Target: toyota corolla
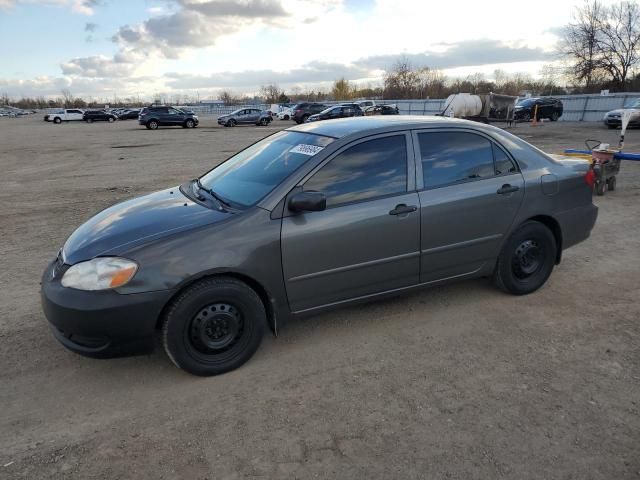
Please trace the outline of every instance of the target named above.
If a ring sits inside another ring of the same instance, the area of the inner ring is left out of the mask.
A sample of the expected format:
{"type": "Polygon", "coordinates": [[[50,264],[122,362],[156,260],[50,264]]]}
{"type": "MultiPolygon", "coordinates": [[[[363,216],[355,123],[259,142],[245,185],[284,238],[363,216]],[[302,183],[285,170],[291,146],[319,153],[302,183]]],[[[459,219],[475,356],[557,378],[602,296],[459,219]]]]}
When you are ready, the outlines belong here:
{"type": "Polygon", "coordinates": [[[95,215],[72,233],[42,277],[42,305],[54,335],[66,348],[87,356],[108,357],[151,350],[158,335],[169,357],[178,366],[196,375],[216,375],[239,367],[253,355],[267,330],[275,332],[289,319],[341,305],[372,300],[390,294],[476,277],[491,277],[499,288],[516,296],[539,290],[561,259],[562,251],[588,238],[598,215],[592,200],[593,173],[586,161],[557,161],[519,138],[495,127],[455,119],[393,116],[353,118],[295,126],[274,134],[237,153],[202,176],[181,185],[120,203],[95,215]]]}

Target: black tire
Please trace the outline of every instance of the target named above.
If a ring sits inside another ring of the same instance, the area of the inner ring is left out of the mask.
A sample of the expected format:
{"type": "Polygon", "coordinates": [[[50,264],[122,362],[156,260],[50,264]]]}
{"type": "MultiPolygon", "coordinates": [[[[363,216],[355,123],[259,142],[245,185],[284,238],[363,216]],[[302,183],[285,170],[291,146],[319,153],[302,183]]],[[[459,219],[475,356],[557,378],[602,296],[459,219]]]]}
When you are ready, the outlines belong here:
{"type": "Polygon", "coordinates": [[[270,123],[269,119],[265,118],[261,118],[258,124],[258,125],[263,126],[268,126],[269,122],[270,123]]]}
{"type": "Polygon", "coordinates": [[[302,122],[300,123],[305,123],[310,116],[310,114],[304,114],[302,118],[302,122]]]}
{"type": "Polygon", "coordinates": [[[617,127],[618,126],[614,125],[609,124],[607,125],[608,129],[616,129],[617,127]]]}
{"type": "Polygon", "coordinates": [[[615,175],[614,177],[610,177],[608,181],[607,182],[607,188],[609,191],[613,191],[615,190],[617,181],[615,175]]]}
{"type": "Polygon", "coordinates": [[[113,123],[115,120],[115,118],[111,117],[109,117],[108,120],[109,123],[113,123]]]}
{"type": "Polygon", "coordinates": [[[283,120],[288,120],[290,119],[289,115],[285,115],[283,118],[283,120]]]}
{"type": "Polygon", "coordinates": [[[62,121],[59,117],[55,117],[57,118],[54,118],[53,123],[56,124],[61,124],[62,122],[62,121]]]}
{"type": "Polygon", "coordinates": [[[540,288],[548,279],[555,264],[557,249],[555,238],[552,232],[544,224],[534,221],[527,221],[519,227],[507,240],[498,259],[494,276],[495,284],[504,291],[516,295],[523,295],[531,293],[540,288]]]}
{"type": "Polygon", "coordinates": [[[238,124],[237,123],[234,119],[231,119],[226,122],[225,126],[230,127],[234,127],[238,124]]]}
{"type": "Polygon", "coordinates": [[[559,114],[556,112],[552,112],[552,114],[550,118],[550,120],[554,122],[558,120],[559,118],[559,114]]]}
{"type": "Polygon", "coordinates": [[[147,128],[153,130],[154,130],[158,129],[159,125],[158,121],[154,120],[149,120],[151,121],[147,122],[147,128]]]}
{"type": "Polygon", "coordinates": [[[226,276],[201,280],[189,287],[177,296],[167,308],[162,327],[162,338],[165,351],[175,365],[194,375],[209,376],[221,374],[238,368],[251,358],[259,346],[266,329],[267,320],[264,305],[254,290],[241,281],[226,276]]]}
{"type": "Polygon", "coordinates": [[[606,182],[602,181],[598,181],[595,187],[596,195],[601,196],[603,196],[605,194],[607,185],[606,182]]]}
{"type": "Polygon", "coordinates": [[[184,126],[189,129],[193,128],[195,127],[195,123],[194,120],[190,119],[187,119],[185,122],[184,126]]]}
{"type": "Polygon", "coordinates": [[[524,112],[521,118],[523,120],[521,121],[528,122],[531,120],[531,114],[529,112],[525,112],[525,114],[524,112]]]}
{"type": "Polygon", "coordinates": [[[88,123],[93,123],[93,119],[90,118],[85,121],[88,123]]]}

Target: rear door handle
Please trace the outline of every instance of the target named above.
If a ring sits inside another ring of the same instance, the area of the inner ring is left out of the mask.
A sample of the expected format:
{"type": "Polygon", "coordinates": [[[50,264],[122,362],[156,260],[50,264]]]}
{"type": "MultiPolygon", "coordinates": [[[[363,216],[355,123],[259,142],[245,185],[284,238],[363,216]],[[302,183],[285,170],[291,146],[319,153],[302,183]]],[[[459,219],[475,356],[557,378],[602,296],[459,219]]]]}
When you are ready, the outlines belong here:
{"type": "Polygon", "coordinates": [[[390,211],[389,212],[390,215],[400,215],[407,214],[413,212],[417,210],[417,206],[412,205],[400,204],[390,211]]]}
{"type": "Polygon", "coordinates": [[[509,184],[504,184],[501,188],[497,190],[497,194],[501,194],[501,195],[515,192],[519,190],[519,186],[513,186],[509,184]]]}

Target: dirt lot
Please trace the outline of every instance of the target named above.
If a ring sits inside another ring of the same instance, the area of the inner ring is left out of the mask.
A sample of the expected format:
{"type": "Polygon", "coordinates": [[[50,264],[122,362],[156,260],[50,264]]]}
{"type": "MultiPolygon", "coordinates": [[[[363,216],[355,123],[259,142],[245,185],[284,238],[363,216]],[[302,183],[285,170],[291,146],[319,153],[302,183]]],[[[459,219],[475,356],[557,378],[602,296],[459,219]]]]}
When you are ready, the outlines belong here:
{"type": "MultiPolygon", "coordinates": [[[[269,335],[254,358],[241,369],[217,378],[195,378],[175,368],[161,350],[152,355],[104,361],[86,359],[67,351],[52,338],[39,304],[39,274],[74,228],[95,212],[118,201],[180,183],[215,165],[233,152],[290,122],[278,122],[272,127],[223,129],[207,118],[196,130],[170,129],[148,132],[132,121],[113,124],[46,124],[38,118],[0,120],[0,426],[0,478],[149,479],[323,478],[476,479],[639,479],[640,469],[640,163],[625,162],[616,191],[595,199],[601,211],[591,239],[568,251],[544,288],[526,298],[505,295],[480,279],[316,316],[288,326],[277,339],[269,335]]],[[[556,124],[535,128],[521,125],[513,131],[550,152],[581,145],[586,137],[616,142],[616,133],[595,124],[556,124]]],[[[640,151],[640,130],[628,133],[628,151],[640,151]]]]}

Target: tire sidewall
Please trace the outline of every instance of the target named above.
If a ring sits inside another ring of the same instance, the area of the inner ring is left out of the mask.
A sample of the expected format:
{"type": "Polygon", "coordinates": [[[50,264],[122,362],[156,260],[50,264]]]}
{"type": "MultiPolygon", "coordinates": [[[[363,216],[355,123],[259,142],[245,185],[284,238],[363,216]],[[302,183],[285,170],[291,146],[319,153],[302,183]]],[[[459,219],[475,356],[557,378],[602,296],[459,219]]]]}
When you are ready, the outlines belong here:
{"type": "Polygon", "coordinates": [[[148,123],[148,128],[153,130],[157,129],[159,125],[157,121],[153,120],[149,122],[148,123]]]}
{"type": "Polygon", "coordinates": [[[496,270],[496,279],[499,286],[511,294],[522,295],[531,293],[539,289],[547,280],[552,272],[556,259],[557,247],[554,235],[546,226],[539,222],[529,221],[520,226],[509,238],[502,249],[496,270]],[[513,271],[512,264],[512,258],[519,245],[527,240],[534,240],[541,246],[544,252],[543,264],[539,270],[526,280],[518,279],[513,271]]]}
{"type": "Polygon", "coordinates": [[[193,128],[195,125],[194,121],[190,119],[188,119],[185,123],[186,128],[193,128]]]}
{"type": "Polygon", "coordinates": [[[257,350],[266,329],[266,315],[264,306],[256,293],[248,286],[234,279],[220,279],[204,280],[190,287],[174,301],[167,313],[163,327],[163,341],[167,354],[176,365],[190,373],[201,376],[217,375],[236,369],[246,362],[257,350]],[[237,343],[217,358],[204,364],[188,345],[185,333],[189,329],[192,320],[199,310],[209,304],[218,302],[229,303],[242,312],[243,322],[243,332],[237,343]]]}

